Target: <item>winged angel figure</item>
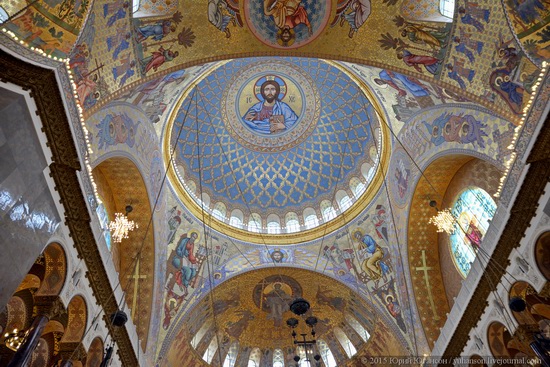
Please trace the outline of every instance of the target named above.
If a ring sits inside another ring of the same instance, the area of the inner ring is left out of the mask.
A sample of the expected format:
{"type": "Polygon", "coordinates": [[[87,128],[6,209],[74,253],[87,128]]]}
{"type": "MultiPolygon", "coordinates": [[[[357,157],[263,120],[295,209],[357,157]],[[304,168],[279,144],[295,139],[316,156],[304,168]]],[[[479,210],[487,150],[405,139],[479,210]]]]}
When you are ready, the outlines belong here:
{"type": "Polygon", "coordinates": [[[231,23],[235,26],[243,27],[243,21],[240,15],[238,0],[208,0],[208,19],[216,28],[225,33],[228,39],[231,35],[229,27],[229,23],[231,23]]]}
{"type": "Polygon", "coordinates": [[[370,0],[338,0],[337,5],[336,15],[331,24],[332,27],[338,24],[343,27],[346,21],[349,24],[350,28],[348,35],[351,38],[367,20],[371,12],[371,5],[370,0]]]}

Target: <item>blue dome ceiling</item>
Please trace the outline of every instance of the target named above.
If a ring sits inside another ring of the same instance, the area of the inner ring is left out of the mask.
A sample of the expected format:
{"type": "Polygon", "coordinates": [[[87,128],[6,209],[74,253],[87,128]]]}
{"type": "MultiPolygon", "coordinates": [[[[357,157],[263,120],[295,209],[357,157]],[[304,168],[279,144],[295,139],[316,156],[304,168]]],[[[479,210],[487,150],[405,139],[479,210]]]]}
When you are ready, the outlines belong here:
{"type": "Polygon", "coordinates": [[[294,58],[236,59],[223,64],[197,83],[195,88],[184,95],[174,116],[169,137],[171,147],[175,147],[175,161],[179,177],[187,191],[196,199],[200,191],[209,194],[211,208],[222,202],[228,218],[234,209],[240,209],[245,217],[256,212],[264,218],[274,213],[283,221],[286,213],[291,212],[301,215],[304,209],[310,207],[319,212],[319,203],[325,199],[333,203],[336,190],[349,190],[350,180],[354,177],[365,185],[376,169],[366,174],[370,167],[377,167],[381,140],[379,134],[380,123],[375,109],[355,80],[338,65],[316,59],[294,58]],[[279,86],[279,93],[273,107],[267,107],[269,95],[262,95],[262,88],[269,84],[279,86]]]}

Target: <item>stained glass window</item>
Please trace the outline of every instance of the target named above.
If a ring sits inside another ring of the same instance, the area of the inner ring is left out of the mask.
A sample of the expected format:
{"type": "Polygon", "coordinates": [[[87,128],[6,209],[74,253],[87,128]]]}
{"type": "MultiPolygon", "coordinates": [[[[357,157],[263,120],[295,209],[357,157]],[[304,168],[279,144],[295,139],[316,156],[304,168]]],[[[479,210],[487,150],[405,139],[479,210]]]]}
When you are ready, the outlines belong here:
{"type": "Polygon", "coordinates": [[[454,15],[455,1],[456,0],[440,0],[440,11],[443,16],[447,17],[452,19],[454,15]]]}
{"type": "Polygon", "coordinates": [[[104,205],[101,201],[97,207],[96,206],[96,211],[101,228],[105,239],[106,245],[109,250],[111,250],[112,244],[111,234],[109,228],[109,224],[110,220],[109,219],[108,214],[104,205]]]}
{"type": "Polygon", "coordinates": [[[480,247],[482,239],[488,229],[490,221],[494,216],[496,209],[496,204],[487,192],[479,188],[468,188],[460,194],[453,206],[451,212],[456,221],[454,231],[450,237],[450,248],[453,259],[459,271],[463,277],[466,277],[476,256],[477,251],[480,247]]]}

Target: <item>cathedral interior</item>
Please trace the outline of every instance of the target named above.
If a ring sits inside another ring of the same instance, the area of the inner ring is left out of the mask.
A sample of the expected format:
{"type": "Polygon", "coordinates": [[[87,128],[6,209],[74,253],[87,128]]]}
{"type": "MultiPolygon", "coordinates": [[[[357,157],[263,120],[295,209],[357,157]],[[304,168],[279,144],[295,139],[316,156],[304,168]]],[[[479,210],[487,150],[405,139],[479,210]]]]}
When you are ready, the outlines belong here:
{"type": "Polygon", "coordinates": [[[411,366],[550,366],[550,146],[548,62],[550,55],[550,0],[531,0],[0,0],[0,366],[310,367],[411,366]]]}

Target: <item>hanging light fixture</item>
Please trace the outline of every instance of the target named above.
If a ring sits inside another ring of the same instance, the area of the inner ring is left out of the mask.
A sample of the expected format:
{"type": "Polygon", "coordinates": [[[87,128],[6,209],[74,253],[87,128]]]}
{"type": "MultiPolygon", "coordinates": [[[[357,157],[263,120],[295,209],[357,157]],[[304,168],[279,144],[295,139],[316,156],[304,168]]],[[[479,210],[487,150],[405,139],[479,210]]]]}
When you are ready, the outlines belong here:
{"type": "Polygon", "coordinates": [[[455,229],[455,225],[456,219],[451,212],[450,209],[445,209],[439,210],[437,207],[437,203],[434,199],[429,202],[429,205],[437,210],[437,214],[430,218],[429,223],[435,225],[437,228],[437,232],[441,233],[445,232],[450,235],[454,233],[455,229]]]}
{"type": "Polygon", "coordinates": [[[127,216],[133,209],[132,205],[127,205],[125,209],[126,210],[125,214],[121,213],[115,213],[115,220],[109,223],[109,229],[113,238],[114,242],[119,243],[125,238],[129,238],[129,232],[133,230],[139,226],[133,221],[128,220],[127,216]]]}
{"type": "Polygon", "coordinates": [[[437,228],[437,232],[441,233],[445,232],[450,235],[454,233],[455,227],[454,225],[456,220],[449,209],[438,210],[438,212],[436,215],[430,218],[429,223],[434,224],[437,228]]]}
{"type": "MultiPolygon", "coordinates": [[[[311,340],[306,340],[307,333],[300,333],[302,340],[299,339],[296,330],[299,324],[299,320],[295,318],[290,318],[287,320],[287,324],[292,330],[293,345],[296,345],[299,350],[303,351],[306,361],[310,367],[319,367],[321,356],[317,353],[316,342],[316,338],[315,340],[316,333],[314,328],[318,321],[317,317],[310,316],[305,319],[305,324],[311,328],[310,334],[312,338],[311,340]]],[[[295,314],[299,316],[305,315],[310,308],[310,305],[308,301],[302,298],[296,298],[290,305],[290,310],[295,314]]],[[[293,359],[297,362],[296,367],[299,367],[300,356],[296,355],[293,359]]]]}
{"type": "Polygon", "coordinates": [[[25,342],[26,338],[26,332],[22,330],[15,329],[10,333],[6,333],[4,336],[4,342],[5,346],[13,351],[17,351],[24,342],[25,342]]]}

